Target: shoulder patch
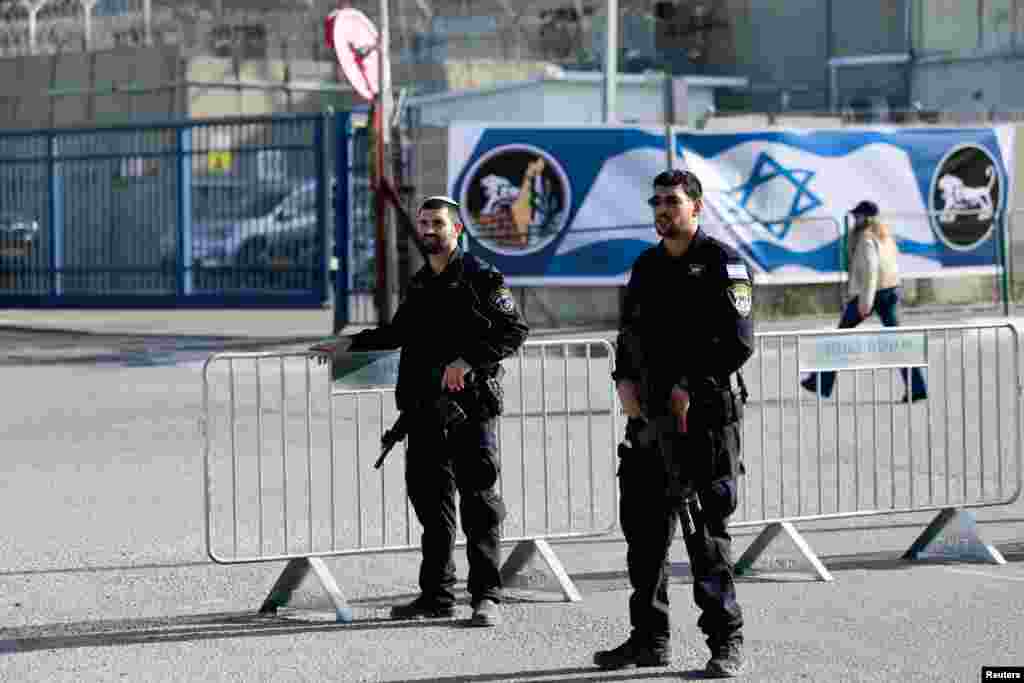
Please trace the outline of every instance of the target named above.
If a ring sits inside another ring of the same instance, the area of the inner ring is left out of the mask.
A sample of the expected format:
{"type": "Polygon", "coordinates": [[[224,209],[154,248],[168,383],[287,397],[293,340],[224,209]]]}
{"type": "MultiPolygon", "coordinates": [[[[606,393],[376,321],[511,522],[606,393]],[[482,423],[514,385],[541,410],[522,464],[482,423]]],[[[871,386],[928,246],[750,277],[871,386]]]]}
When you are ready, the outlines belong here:
{"type": "Polygon", "coordinates": [[[515,309],[515,303],[511,291],[506,287],[500,287],[492,294],[491,303],[497,309],[505,313],[512,313],[515,309]]]}
{"type": "Polygon", "coordinates": [[[732,282],[727,290],[728,297],[739,315],[745,318],[751,314],[752,308],[752,288],[749,282],[732,282]]]}
{"type": "Polygon", "coordinates": [[[749,273],[746,265],[742,263],[726,263],[726,273],[728,278],[732,280],[742,280],[749,281],[749,273]]]}

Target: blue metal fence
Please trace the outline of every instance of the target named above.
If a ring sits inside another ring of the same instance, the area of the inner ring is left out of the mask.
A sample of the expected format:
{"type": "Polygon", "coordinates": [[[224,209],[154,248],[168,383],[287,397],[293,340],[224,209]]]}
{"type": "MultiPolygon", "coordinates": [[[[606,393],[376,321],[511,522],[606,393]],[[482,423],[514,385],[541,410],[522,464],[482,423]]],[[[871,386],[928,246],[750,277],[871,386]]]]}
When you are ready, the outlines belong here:
{"type": "Polygon", "coordinates": [[[351,183],[350,175],[365,172],[350,165],[352,128],[348,113],[337,114],[238,118],[113,127],[0,133],[0,306],[319,306],[330,299],[331,254],[338,256],[339,295],[346,298],[360,269],[358,249],[350,249],[349,235],[366,231],[348,229],[350,219],[367,220],[366,211],[353,210],[354,205],[365,206],[365,180],[351,183]]]}
{"type": "MultiPolygon", "coordinates": [[[[371,185],[371,169],[372,141],[365,115],[348,119],[344,136],[347,142],[344,148],[344,162],[349,183],[346,198],[346,220],[338,222],[337,244],[345,245],[343,262],[346,266],[345,277],[339,280],[336,295],[340,310],[336,311],[336,326],[343,323],[370,324],[378,322],[374,296],[376,285],[376,233],[374,196],[371,185]]],[[[339,174],[341,172],[339,155],[339,174]]]]}

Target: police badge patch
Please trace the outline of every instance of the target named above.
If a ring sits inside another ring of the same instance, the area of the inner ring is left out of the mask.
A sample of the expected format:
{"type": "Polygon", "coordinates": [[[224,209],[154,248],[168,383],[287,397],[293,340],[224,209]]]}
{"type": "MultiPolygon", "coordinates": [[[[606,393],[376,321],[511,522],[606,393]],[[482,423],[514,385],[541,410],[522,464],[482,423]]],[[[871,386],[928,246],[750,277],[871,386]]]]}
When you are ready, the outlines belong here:
{"type": "Polygon", "coordinates": [[[501,287],[495,292],[492,298],[492,304],[499,310],[505,313],[511,313],[515,308],[514,300],[509,289],[505,287],[501,287]]]}
{"type": "Polygon", "coordinates": [[[752,309],[752,289],[749,283],[743,282],[731,283],[727,290],[729,298],[738,313],[743,317],[748,317],[752,309]]]}

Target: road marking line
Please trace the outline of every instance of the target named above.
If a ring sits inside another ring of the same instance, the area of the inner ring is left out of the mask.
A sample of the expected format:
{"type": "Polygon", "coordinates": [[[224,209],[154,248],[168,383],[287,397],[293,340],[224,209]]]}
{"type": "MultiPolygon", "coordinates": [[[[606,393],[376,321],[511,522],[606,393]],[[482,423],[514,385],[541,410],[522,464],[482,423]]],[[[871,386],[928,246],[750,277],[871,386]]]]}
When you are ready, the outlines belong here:
{"type": "Polygon", "coordinates": [[[1024,576],[1009,576],[989,573],[980,571],[957,569],[946,567],[947,571],[957,573],[984,576],[990,578],[1014,581],[1024,581],[1024,576]]]}

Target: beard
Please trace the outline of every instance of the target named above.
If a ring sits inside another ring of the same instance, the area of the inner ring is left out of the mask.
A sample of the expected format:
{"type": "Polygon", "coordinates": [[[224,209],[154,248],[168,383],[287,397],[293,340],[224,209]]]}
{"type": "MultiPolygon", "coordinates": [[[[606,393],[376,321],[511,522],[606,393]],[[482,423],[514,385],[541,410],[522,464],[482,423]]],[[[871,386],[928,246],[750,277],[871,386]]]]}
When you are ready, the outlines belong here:
{"type": "Polygon", "coordinates": [[[655,226],[657,234],[663,238],[676,239],[682,236],[682,228],[676,224],[669,218],[658,218],[655,222],[655,226]]]}
{"type": "Polygon", "coordinates": [[[437,236],[428,236],[421,239],[422,244],[425,252],[431,255],[442,254],[445,250],[445,245],[441,238],[437,236]]]}

